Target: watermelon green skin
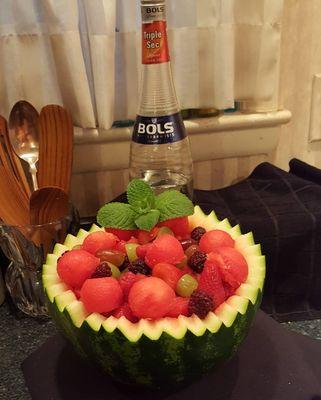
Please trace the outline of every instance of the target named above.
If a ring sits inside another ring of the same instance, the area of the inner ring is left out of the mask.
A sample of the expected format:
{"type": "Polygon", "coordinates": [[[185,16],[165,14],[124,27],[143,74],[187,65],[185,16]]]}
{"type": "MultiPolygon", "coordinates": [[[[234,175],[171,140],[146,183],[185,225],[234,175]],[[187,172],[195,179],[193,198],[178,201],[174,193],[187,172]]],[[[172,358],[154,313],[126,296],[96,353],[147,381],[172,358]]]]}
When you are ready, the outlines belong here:
{"type": "MultiPolygon", "coordinates": [[[[246,336],[254,316],[261,302],[265,271],[265,258],[261,255],[260,246],[255,245],[251,234],[242,235],[238,227],[231,228],[227,220],[218,221],[213,213],[206,217],[198,207],[190,220],[191,227],[202,226],[209,230],[215,228],[224,229],[235,237],[240,250],[247,259],[250,269],[248,281],[239,288],[237,292],[204,320],[195,317],[164,318],[155,323],[142,320],[137,324],[132,324],[123,317],[118,320],[112,317],[107,319],[99,314],[89,314],[65,284],[60,281],[55,274],[55,264],[60,254],[68,248],[80,243],[88,233],[81,231],[77,238],[69,236],[64,246],[58,244],[44,267],[43,282],[48,301],[49,312],[62,332],[82,357],[99,364],[104,370],[116,380],[125,384],[155,388],[178,386],[189,383],[216,368],[233,356],[246,336]]],[[[101,229],[95,226],[91,230],[101,229]]]]}

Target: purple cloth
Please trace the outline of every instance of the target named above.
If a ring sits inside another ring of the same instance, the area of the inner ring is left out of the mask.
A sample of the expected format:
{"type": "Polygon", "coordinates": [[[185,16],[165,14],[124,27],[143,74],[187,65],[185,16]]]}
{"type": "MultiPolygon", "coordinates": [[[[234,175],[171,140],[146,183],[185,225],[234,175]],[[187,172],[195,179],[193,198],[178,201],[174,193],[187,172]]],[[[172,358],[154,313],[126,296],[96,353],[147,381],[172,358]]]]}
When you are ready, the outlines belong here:
{"type": "Polygon", "coordinates": [[[259,310],[248,336],[235,357],[217,371],[181,390],[171,393],[130,390],[117,385],[99,370],[81,361],[61,336],[57,335],[47,340],[44,345],[28,357],[23,363],[22,367],[26,382],[33,400],[150,400],[254,400],[321,400],[321,342],[289,331],[259,310]]]}

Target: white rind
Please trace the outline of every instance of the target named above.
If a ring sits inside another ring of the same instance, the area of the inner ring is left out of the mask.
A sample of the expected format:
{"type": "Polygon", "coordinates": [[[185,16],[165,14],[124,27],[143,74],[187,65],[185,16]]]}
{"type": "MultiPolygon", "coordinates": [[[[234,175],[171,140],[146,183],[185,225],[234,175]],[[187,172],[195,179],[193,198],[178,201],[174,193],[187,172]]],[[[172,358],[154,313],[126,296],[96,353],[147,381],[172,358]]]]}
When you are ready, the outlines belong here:
{"type": "Polygon", "coordinates": [[[137,323],[133,324],[124,317],[118,319],[113,317],[107,318],[97,313],[90,313],[86,311],[82,302],[78,300],[72,291],[60,279],[57,273],[57,260],[65,251],[69,250],[74,246],[82,243],[89,233],[104,230],[94,224],[88,232],[82,229],[78,232],[77,237],[72,235],[67,236],[65,244],[55,244],[54,254],[48,254],[46,263],[43,267],[43,281],[49,300],[55,302],[60,312],[67,311],[76,327],[80,327],[85,320],[94,331],[99,331],[102,327],[110,334],[116,329],[120,330],[129,341],[136,342],[143,334],[153,340],[158,340],[164,331],[176,339],[182,339],[188,330],[197,336],[203,335],[206,330],[215,333],[224,325],[228,327],[232,326],[238,314],[245,314],[250,303],[255,304],[259,291],[263,289],[265,274],[265,258],[261,253],[261,247],[254,242],[253,233],[242,234],[238,225],[231,227],[228,220],[219,221],[214,212],[207,215],[196,205],[194,213],[189,219],[191,230],[197,226],[203,226],[206,230],[219,229],[226,231],[234,238],[237,250],[241,252],[247,261],[249,269],[247,281],[238,288],[235,294],[229,298],[216,309],[215,313],[211,312],[203,321],[194,315],[190,317],[180,316],[176,318],[164,318],[154,321],[142,319],[137,323]]]}

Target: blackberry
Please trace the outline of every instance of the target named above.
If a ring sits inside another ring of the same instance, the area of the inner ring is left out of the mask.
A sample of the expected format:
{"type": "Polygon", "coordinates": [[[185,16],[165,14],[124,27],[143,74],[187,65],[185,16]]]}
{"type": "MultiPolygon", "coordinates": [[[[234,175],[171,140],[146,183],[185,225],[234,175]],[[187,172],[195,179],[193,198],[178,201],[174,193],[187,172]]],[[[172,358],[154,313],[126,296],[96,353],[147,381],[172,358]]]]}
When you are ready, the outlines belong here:
{"type": "Polygon", "coordinates": [[[205,262],[207,258],[207,254],[201,251],[195,251],[189,259],[188,261],[188,265],[197,273],[201,273],[203,270],[205,262]]]}
{"type": "Polygon", "coordinates": [[[112,272],[107,262],[101,262],[98,266],[94,272],[91,276],[91,278],[99,278],[108,277],[112,276],[112,272]]]}
{"type": "Polygon", "coordinates": [[[119,267],[120,271],[124,271],[125,269],[130,267],[131,265],[130,261],[129,260],[127,255],[126,255],[122,265],[119,267]]]}
{"type": "Polygon", "coordinates": [[[138,259],[131,263],[131,264],[128,268],[129,271],[135,274],[151,275],[151,270],[148,266],[143,260],[139,259],[138,259]]]}
{"type": "Polygon", "coordinates": [[[213,300],[213,299],[210,295],[205,292],[201,290],[197,290],[192,293],[192,294],[189,301],[188,308],[188,315],[190,316],[194,314],[196,314],[199,318],[204,319],[211,310],[213,310],[214,305],[213,300]]]}
{"type": "Polygon", "coordinates": [[[199,242],[201,238],[206,232],[206,230],[202,227],[195,227],[191,233],[191,238],[197,242],[199,242]]]}

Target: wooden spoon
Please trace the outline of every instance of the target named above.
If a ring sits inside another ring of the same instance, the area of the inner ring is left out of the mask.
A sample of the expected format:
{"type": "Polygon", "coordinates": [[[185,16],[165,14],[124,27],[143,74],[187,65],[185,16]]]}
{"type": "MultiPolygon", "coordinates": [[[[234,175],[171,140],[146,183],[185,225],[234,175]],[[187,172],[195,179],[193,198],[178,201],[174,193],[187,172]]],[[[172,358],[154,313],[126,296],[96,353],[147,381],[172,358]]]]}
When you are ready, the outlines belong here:
{"type": "Polygon", "coordinates": [[[41,110],[39,119],[40,127],[39,149],[40,149],[38,168],[38,179],[39,187],[52,186],[57,186],[62,188],[67,193],[69,193],[72,168],[73,146],[73,126],[70,114],[67,110],[60,106],[56,105],[48,105],[41,110]]]}
{"type": "Polygon", "coordinates": [[[33,225],[37,225],[46,224],[60,220],[63,217],[67,215],[68,211],[68,196],[66,192],[61,188],[51,186],[53,187],[43,187],[33,192],[30,198],[29,206],[30,208],[30,223],[33,225]]]}
{"type": "Polygon", "coordinates": [[[23,190],[16,178],[8,162],[7,155],[0,141],[0,217],[3,222],[9,225],[24,225],[29,223],[29,214],[28,199],[26,194],[23,190]]]}
{"type": "Polygon", "coordinates": [[[6,158],[10,167],[14,173],[16,178],[22,187],[28,197],[30,196],[31,192],[29,184],[19,157],[15,154],[12,148],[9,137],[7,127],[7,123],[4,117],[0,116],[0,140],[3,148],[6,154],[6,158]]]}

